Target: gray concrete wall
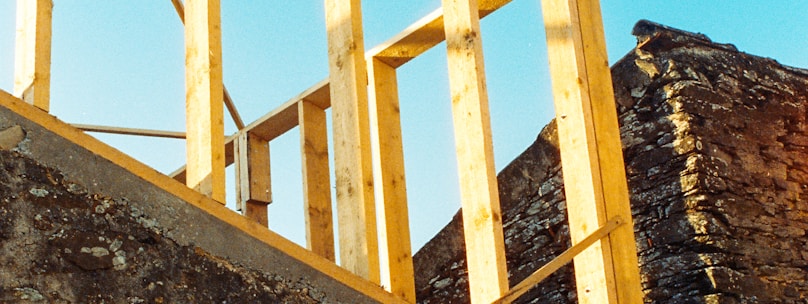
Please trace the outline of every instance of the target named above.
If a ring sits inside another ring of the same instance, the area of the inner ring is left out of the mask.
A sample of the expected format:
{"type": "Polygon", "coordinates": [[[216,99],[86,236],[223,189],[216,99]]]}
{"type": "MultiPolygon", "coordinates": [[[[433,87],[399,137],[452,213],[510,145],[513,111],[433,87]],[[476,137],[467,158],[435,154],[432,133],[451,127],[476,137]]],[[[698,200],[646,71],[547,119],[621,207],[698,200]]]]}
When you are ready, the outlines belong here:
{"type": "Polygon", "coordinates": [[[101,303],[242,303],[246,302],[331,303],[373,303],[377,302],[256,238],[99,156],[4,107],[0,107],[0,130],[9,130],[0,142],[0,198],[0,302],[101,303]],[[13,127],[20,127],[24,135],[21,141],[15,136],[13,127]]]}

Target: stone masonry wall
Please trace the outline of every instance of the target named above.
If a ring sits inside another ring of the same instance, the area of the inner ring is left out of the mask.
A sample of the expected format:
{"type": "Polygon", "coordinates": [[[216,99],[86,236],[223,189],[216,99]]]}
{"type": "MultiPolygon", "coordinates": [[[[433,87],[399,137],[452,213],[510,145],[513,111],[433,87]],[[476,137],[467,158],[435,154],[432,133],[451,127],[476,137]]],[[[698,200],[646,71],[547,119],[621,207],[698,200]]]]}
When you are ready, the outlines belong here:
{"type": "Polygon", "coordinates": [[[18,153],[6,150],[0,152],[0,195],[0,303],[287,303],[321,303],[326,295],[308,283],[287,280],[280,276],[268,274],[246,268],[211,255],[198,247],[180,245],[164,235],[164,231],[135,204],[124,198],[112,198],[90,193],[80,185],[67,181],[59,171],[47,168],[18,153]]]}
{"type": "MultiPolygon", "coordinates": [[[[704,36],[641,21],[635,28],[639,46],[614,65],[612,71],[632,205],[646,303],[806,303],[808,294],[808,241],[808,202],[804,191],[808,185],[808,125],[806,121],[808,78],[806,71],[783,66],[772,60],[740,53],[733,46],[714,43],[704,36]]],[[[536,142],[498,175],[503,216],[510,282],[513,286],[570,245],[555,128],[553,122],[541,132],[536,142]]],[[[419,303],[467,303],[468,286],[465,270],[461,220],[459,213],[448,226],[415,255],[419,303]]],[[[577,297],[570,264],[547,279],[517,301],[521,303],[574,303],[577,297]]]]}

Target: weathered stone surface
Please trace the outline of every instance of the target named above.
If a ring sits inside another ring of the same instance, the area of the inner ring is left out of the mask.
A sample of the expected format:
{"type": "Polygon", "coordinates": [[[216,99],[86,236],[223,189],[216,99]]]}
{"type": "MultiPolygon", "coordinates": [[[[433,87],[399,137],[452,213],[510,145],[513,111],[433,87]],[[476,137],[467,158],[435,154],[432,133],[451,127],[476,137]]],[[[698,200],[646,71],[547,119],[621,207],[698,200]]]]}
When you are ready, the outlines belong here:
{"type": "MultiPolygon", "coordinates": [[[[808,184],[808,130],[806,122],[808,102],[808,71],[781,66],[772,60],[738,52],[734,46],[714,43],[705,36],[686,32],[643,21],[635,27],[639,45],[618,62],[612,69],[633,212],[646,303],[805,303],[808,299],[808,244],[808,204],[805,192],[808,184]]],[[[513,286],[570,245],[555,127],[553,122],[543,130],[534,144],[498,175],[510,281],[513,286]]],[[[420,303],[467,303],[468,286],[465,273],[461,218],[459,212],[448,226],[415,255],[418,297],[420,303]]],[[[518,303],[575,303],[575,286],[571,264],[544,281],[520,299],[518,303]]]]}
{"type": "Polygon", "coordinates": [[[65,180],[60,172],[44,167],[17,152],[0,151],[0,194],[0,291],[0,302],[87,303],[299,303],[318,303],[324,300],[323,292],[304,282],[296,282],[234,264],[214,256],[195,246],[183,246],[164,236],[163,231],[136,205],[125,199],[115,199],[88,193],[83,187],[65,180]]]}

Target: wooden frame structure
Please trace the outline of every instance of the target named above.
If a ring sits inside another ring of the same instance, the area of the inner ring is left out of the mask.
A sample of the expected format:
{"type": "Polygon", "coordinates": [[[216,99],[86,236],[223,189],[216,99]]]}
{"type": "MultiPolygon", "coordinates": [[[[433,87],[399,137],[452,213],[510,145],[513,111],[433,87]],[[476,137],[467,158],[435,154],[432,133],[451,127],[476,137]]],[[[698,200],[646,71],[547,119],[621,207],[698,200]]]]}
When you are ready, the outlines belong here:
{"type": "MultiPolygon", "coordinates": [[[[383,301],[415,303],[415,297],[396,69],[438,44],[446,40],[470,284],[472,303],[505,303],[514,300],[546,276],[574,258],[580,303],[638,303],[642,301],[634,235],[601,17],[598,0],[542,0],[547,35],[571,233],[574,246],[521,283],[509,289],[493,155],[479,19],[508,4],[511,0],[443,0],[442,8],[431,13],[386,42],[364,53],[360,0],[325,0],[330,79],[319,83],[249,125],[244,126],[222,82],[220,0],[170,0],[185,25],[186,49],[186,87],[188,123],[186,133],[80,125],[73,126],[88,131],[186,138],[188,150],[188,165],[170,176],[218,202],[224,203],[224,167],[236,163],[238,203],[246,217],[267,227],[267,205],[272,201],[269,171],[269,142],[292,128],[300,126],[307,246],[314,258],[300,253],[293,254],[329,274],[337,273],[328,264],[335,261],[326,121],[326,109],[332,110],[341,266],[367,281],[339,274],[349,286],[383,301]],[[240,130],[226,139],[223,131],[223,102],[240,130]],[[389,295],[379,295],[365,283],[379,285],[382,273],[387,274],[389,295]],[[377,204],[383,215],[380,225],[376,223],[377,204]],[[381,197],[374,197],[374,186],[381,187],[381,197]]],[[[47,112],[49,89],[51,0],[18,0],[17,63],[15,67],[15,95],[47,112]]],[[[9,102],[18,111],[29,111],[14,102],[9,102]]],[[[127,161],[127,165],[141,173],[140,166],[127,161]]],[[[149,175],[149,180],[162,180],[149,175]]]]}
{"type": "Polygon", "coordinates": [[[53,4],[51,0],[35,0],[31,1],[17,1],[17,21],[15,55],[14,95],[35,106],[47,112],[49,108],[50,90],[50,71],[51,57],[52,13],[53,4]]]}

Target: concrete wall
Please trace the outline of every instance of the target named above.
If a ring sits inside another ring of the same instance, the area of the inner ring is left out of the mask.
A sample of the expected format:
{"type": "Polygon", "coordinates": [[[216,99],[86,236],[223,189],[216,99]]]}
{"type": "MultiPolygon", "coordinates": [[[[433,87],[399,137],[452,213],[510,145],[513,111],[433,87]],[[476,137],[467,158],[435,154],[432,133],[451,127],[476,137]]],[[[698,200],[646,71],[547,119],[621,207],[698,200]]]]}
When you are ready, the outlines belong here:
{"type": "MultiPolygon", "coordinates": [[[[279,237],[198,194],[188,196],[196,199],[189,201],[179,198],[192,191],[51,117],[0,92],[0,225],[0,303],[46,303],[368,303],[389,302],[371,298],[349,287],[345,282],[358,279],[323,259],[311,258],[305,263],[289,254],[305,251],[288,242],[274,242],[279,237]],[[96,152],[132,165],[128,170],[96,152]],[[162,184],[158,187],[144,177],[158,177],[162,184]],[[308,263],[314,263],[329,271],[328,276],[308,263]],[[274,243],[284,245],[285,249],[270,245],[274,243]],[[173,192],[164,189],[180,189],[173,192]]],[[[383,293],[380,287],[371,285],[375,293],[383,293]]]]}

